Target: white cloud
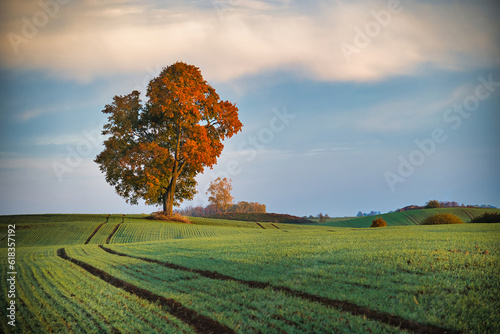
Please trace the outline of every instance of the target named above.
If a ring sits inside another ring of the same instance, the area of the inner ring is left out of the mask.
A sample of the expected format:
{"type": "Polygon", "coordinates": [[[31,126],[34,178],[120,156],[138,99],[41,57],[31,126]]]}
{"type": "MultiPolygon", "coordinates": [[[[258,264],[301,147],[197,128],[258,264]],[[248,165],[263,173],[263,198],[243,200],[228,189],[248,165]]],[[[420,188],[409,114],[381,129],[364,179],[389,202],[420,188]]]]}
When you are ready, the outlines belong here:
{"type": "MultiPolygon", "coordinates": [[[[372,37],[369,44],[351,57],[351,63],[347,61],[340,47],[343,42],[355,46],[356,28],[364,30],[369,22],[375,22],[371,12],[387,11],[386,1],[356,2],[310,3],[306,10],[288,1],[275,3],[260,1],[222,1],[226,6],[192,7],[178,4],[168,8],[159,8],[151,2],[138,4],[125,1],[113,1],[101,2],[89,0],[62,5],[55,17],[49,19],[33,38],[19,45],[19,53],[15,53],[7,37],[0,43],[0,54],[3,67],[45,71],[72,80],[87,81],[99,76],[143,71],[149,66],[167,66],[176,61],[181,60],[198,65],[208,80],[229,81],[248,75],[278,70],[294,71],[312,79],[328,81],[365,81],[382,79],[389,76],[416,73],[422,65],[458,70],[490,66],[499,60],[498,32],[493,21],[484,15],[489,7],[470,4],[429,4],[401,1],[401,13],[391,15],[389,24],[372,37]]],[[[13,32],[21,34],[23,24],[21,17],[30,18],[40,7],[9,4],[4,7],[12,12],[11,19],[4,21],[1,28],[3,35],[13,32]]]]}

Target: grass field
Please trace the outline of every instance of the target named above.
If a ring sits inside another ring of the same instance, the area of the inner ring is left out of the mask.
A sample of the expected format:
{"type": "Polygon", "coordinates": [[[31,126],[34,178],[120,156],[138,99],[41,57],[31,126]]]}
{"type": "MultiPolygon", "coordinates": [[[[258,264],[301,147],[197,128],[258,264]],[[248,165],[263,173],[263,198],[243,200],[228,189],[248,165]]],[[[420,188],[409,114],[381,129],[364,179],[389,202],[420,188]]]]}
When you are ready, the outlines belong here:
{"type": "MultiPolygon", "coordinates": [[[[2,321],[2,331],[8,333],[209,333],[400,333],[404,332],[445,333],[498,333],[500,329],[500,280],[500,224],[474,224],[431,226],[392,226],[377,229],[349,228],[330,226],[263,223],[197,218],[190,224],[170,223],[146,220],[142,216],[74,215],[0,216],[1,254],[5,254],[7,224],[16,224],[16,328],[2,321]]],[[[7,306],[7,287],[2,285],[0,300],[7,306]]],[[[403,216],[397,213],[389,225],[395,225],[403,216]]],[[[2,268],[7,268],[7,255],[2,255],[2,268]]],[[[4,269],[0,275],[3,282],[9,277],[4,269]]],[[[2,318],[6,317],[6,308],[2,307],[2,318]]]]}

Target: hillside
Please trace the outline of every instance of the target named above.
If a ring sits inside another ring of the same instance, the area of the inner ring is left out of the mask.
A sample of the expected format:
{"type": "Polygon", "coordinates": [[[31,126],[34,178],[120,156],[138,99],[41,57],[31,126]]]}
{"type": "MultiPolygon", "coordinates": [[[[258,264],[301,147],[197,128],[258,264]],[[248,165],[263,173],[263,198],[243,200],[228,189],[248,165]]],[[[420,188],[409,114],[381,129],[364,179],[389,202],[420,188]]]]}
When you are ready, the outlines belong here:
{"type": "Polygon", "coordinates": [[[482,215],[485,213],[500,213],[500,209],[465,208],[441,208],[439,209],[423,209],[407,211],[396,212],[378,215],[379,216],[371,216],[355,218],[340,221],[336,220],[330,220],[325,223],[321,224],[321,226],[343,227],[350,227],[361,228],[370,227],[373,220],[377,217],[381,217],[386,221],[388,226],[397,226],[418,225],[426,218],[437,213],[449,213],[457,215],[466,223],[470,221],[474,218],[482,215]]]}
{"type": "Polygon", "coordinates": [[[243,221],[260,222],[280,223],[293,224],[311,224],[316,222],[303,218],[286,214],[268,213],[219,213],[217,214],[208,216],[207,218],[211,218],[233,220],[243,221]]]}

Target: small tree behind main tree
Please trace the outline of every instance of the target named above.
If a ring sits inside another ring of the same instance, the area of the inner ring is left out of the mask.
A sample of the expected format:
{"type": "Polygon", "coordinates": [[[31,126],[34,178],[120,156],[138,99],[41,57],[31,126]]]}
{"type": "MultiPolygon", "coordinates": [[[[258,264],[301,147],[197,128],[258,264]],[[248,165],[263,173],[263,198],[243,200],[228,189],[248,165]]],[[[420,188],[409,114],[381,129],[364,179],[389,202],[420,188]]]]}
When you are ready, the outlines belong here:
{"type": "Polygon", "coordinates": [[[216,206],[218,212],[222,212],[226,211],[229,206],[233,205],[234,198],[231,194],[232,188],[231,180],[226,178],[222,178],[218,177],[218,178],[211,182],[208,189],[207,194],[210,194],[209,199],[210,203],[216,206]]]}
{"type": "Polygon", "coordinates": [[[150,81],[147,92],[147,102],[143,105],[140,100],[140,94],[137,90],[126,96],[115,96],[112,104],[105,106],[103,112],[109,115],[108,122],[104,127],[103,134],[110,137],[104,142],[105,148],[94,160],[106,177],[106,181],[115,187],[116,192],[131,204],[138,204],[139,198],[151,205],[163,205],[163,212],[168,216],[172,215],[173,205],[194,197],[196,183],[195,176],[207,167],[211,167],[215,164],[223,149],[222,141],[232,136],[241,130],[242,125],[238,117],[238,108],[230,102],[221,100],[215,89],[204,80],[198,67],[179,62],[163,69],[159,76],[150,81]]]}

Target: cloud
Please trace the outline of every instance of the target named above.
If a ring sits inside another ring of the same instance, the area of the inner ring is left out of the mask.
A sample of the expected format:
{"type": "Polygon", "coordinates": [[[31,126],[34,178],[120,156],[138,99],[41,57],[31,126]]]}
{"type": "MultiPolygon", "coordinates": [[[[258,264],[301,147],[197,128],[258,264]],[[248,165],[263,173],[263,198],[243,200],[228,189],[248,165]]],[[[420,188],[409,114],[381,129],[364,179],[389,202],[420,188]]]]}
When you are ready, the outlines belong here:
{"type": "MultiPolygon", "coordinates": [[[[50,168],[50,164],[52,160],[48,158],[34,158],[20,153],[4,152],[0,152],[0,170],[10,169],[13,170],[27,169],[37,171],[47,170],[50,168]]],[[[0,176],[4,176],[3,172],[0,176]]]]}
{"type": "Polygon", "coordinates": [[[39,146],[62,145],[68,145],[75,146],[79,145],[83,143],[90,143],[89,139],[82,134],[72,134],[70,135],[54,135],[44,136],[33,138],[30,142],[30,144],[39,146]]]}
{"type": "Polygon", "coordinates": [[[40,116],[48,113],[51,112],[44,109],[42,109],[36,108],[38,109],[33,109],[23,112],[19,113],[16,117],[17,121],[24,122],[25,122],[38,117],[40,116]]]}
{"type": "Polygon", "coordinates": [[[356,121],[356,128],[364,131],[379,132],[393,131],[398,132],[418,129],[432,125],[442,125],[444,112],[456,103],[462,103],[466,96],[473,95],[476,85],[475,81],[459,85],[453,90],[447,93],[441,91],[429,92],[412,97],[403,96],[378,105],[374,105],[363,111],[358,111],[358,115],[363,114],[363,117],[358,117],[356,121]]]}
{"type": "Polygon", "coordinates": [[[58,77],[85,82],[99,77],[125,73],[144,73],[147,67],[167,66],[176,61],[181,60],[198,65],[208,80],[227,82],[246,76],[273,71],[290,71],[314,80],[331,81],[373,81],[396,75],[416,75],[423,65],[457,71],[497,65],[500,54],[495,19],[487,15],[490,7],[471,4],[429,4],[401,1],[400,13],[390,15],[389,23],[370,38],[367,46],[356,44],[358,31],[364,31],[377,24],[373,13],[387,12],[388,6],[386,1],[356,2],[338,1],[330,3],[312,2],[305,7],[291,1],[268,2],[245,0],[215,1],[212,6],[186,5],[176,0],[167,9],[153,2],[111,1],[86,0],[61,5],[54,16],[47,15],[47,23],[36,29],[37,33],[28,39],[21,33],[27,23],[34,24],[36,14],[43,10],[35,1],[31,5],[11,0],[2,6],[12,14],[0,24],[3,36],[13,33],[25,39],[16,45],[18,50],[8,38],[1,39],[0,51],[1,67],[28,70],[41,70],[58,77]],[[347,57],[340,46],[347,44],[359,50],[347,57]]]}

